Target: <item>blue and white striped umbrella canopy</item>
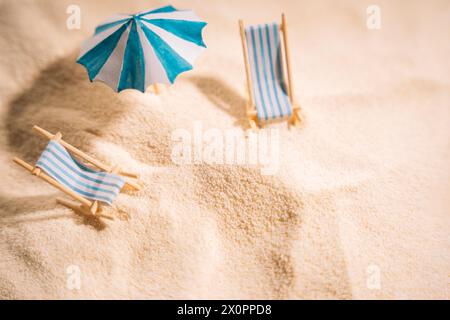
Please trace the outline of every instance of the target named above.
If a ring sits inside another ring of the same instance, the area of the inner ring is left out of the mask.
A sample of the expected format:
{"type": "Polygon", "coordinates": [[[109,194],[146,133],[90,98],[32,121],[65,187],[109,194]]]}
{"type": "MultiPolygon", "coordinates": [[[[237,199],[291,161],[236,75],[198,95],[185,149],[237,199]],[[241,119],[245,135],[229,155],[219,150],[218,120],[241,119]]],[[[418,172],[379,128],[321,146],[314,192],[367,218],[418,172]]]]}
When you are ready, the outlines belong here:
{"type": "Polygon", "coordinates": [[[147,87],[155,83],[172,84],[178,75],[193,68],[193,64],[198,55],[206,48],[202,38],[202,31],[206,24],[197,17],[192,10],[177,10],[170,5],[157,9],[132,15],[119,14],[109,19],[96,28],[94,36],[83,43],[77,62],[83,65],[87,69],[90,81],[102,81],[115,90],[119,92],[125,89],[136,89],[144,92],[147,87]]]}

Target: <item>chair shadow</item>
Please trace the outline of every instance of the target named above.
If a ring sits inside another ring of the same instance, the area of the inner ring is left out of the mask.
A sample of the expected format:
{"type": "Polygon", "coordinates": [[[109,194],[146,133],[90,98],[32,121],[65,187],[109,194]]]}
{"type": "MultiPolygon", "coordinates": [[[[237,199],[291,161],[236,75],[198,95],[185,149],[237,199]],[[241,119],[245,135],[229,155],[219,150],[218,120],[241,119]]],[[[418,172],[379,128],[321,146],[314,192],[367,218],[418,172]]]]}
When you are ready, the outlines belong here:
{"type": "Polygon", "coordinates": [[[221,79],[214,76],[192,76],[188,78],[213,104],[223,111],[224,111],[236,119],[234,125],[244,127],[245,125],[246,109],[246,100],[232,88],[221,79]]]}
{"type": "Polygon", "coordinates": [[[65,219],[69,218],[74,220],[78,224],[88,225],[99,231],[105,229],[106,224],[97,217],[90,217],[82,214],[75,211],[71,210],[69,214],[43,214],[36,217],[29,218],[26,214],[38,211],[45,211],[54,209],[58,205],[56,202],[57,193],[49,195],[40,196],[14,197],[16,198],[6,197],[0,194],[0,202],[3,208],[7,208],[8,211],[0,212],[0,225],[8,227],[11,227],[25,223],[39,222],[60,219],[65,219]]]}

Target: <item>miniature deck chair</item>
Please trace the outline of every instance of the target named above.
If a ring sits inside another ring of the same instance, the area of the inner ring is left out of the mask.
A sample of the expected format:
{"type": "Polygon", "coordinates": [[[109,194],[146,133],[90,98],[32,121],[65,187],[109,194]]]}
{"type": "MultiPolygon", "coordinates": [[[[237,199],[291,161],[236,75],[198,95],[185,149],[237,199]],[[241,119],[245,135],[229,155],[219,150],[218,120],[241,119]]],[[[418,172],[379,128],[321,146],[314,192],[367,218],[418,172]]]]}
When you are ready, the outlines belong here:
{"type": "Polygon", "coordinates": [[[18,158],[13,158],[15,162],[37,176],[60,190],[81,203],[75,203],[62,198],[57,198],[57,202],[79,212],[112,219],[113,217],[101,212],[101,203],[111,204],[124,185],[136,190],[142,189],[140,185],[137,181],[138,177],[136,174],[123,171],[117,166],[109,166],[89,156],[83,152],[62,140],[62,134],[59,132],[54,135],[38,126],[34,126],[33,130],[50,140],[46,148],[34,166],[18,158]],[[88,162],[102,171],[99,171],[86,166],[75,159],[69,152],[88,162]]]}
{"type": "Polygon", "coordinates": [[[239,24],[246,70],[247,88],[249,99],[246,110],[250,128],[255,129],[270,121],[288,120],[288,125],[299,125],[302,119],[300,112],[300,107],[295,104],[294,97],[288,47],[286,19],[283,13],[281,26],[277,23],[244,27],[244,22],[240,19],[239,24]],[[284,52],[286,64],[288,82],[288,86],[285,85],[282,51],[280,37],[280,33],[283,33],[284,52]]]}

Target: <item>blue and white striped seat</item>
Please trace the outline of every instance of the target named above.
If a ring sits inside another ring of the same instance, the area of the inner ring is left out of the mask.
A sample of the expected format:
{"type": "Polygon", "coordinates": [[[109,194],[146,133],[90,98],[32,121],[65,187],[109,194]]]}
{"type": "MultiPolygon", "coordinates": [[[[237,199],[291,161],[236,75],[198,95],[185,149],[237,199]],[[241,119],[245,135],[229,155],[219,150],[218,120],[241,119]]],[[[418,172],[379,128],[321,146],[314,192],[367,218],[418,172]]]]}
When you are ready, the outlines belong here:
{"type": "Polygon", "coordinates": [[[58,142],[51,139],[46,148],[37,162],[35,166],[44,170],[47,174],[60,183],[82,196],[89,199],[101,201],[111,205],[113,201],[119,193],[125,182],[124,178],[118,175],[110,173],[97,171],[85,166],[74,159],[64,147],[58,142]]]}
{"type": "Polygon", "coordinates": [[[292,106],[285,89],[286,88],[282,66],[282,58],[280,40],[279,24],[273,23],[246,27],[245,30],[251,76],[253,85],[253,94],[259,121],[266,121],[290,117],[292,113],[292,106]]]}

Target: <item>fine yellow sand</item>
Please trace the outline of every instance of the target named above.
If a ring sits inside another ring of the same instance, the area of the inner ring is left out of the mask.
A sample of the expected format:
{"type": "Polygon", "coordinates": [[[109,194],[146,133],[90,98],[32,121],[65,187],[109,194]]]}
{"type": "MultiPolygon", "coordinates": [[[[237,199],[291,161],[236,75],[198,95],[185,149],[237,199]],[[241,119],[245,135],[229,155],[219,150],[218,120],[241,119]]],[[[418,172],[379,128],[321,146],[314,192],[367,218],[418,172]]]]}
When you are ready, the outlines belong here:
{"type": "Polygon", "coordinates": [[[210,1],[172,1],[177,8],[192,8],[209,23],[204,33],[208,48],[197,61],[195,69],[180,76],[175,85],[158,96],[127,90],[118,95],[101,83],[89,83],[85,69],[75,62],[82,41],[92,34],[96,24],[117,12],[135,12],[166,4],[161,1],[75,1],[81,7],[81,30],[66,29],[66,7],[74,1],[0,1],[0,222],[0,298],[56,299],[89,298],[380,298],[448,298],[450,262],[450,169],[450,66],[450,5],[448,1],[376,1],[382,12],[381,30],[369,30],[366,26],[366,8],[374,1],[210,1]],[[287,14],[296,93],[306,119],[303,128],[290,130],[280,124],[280,163],[276,175],[262,175],[258,167],[230,165],[175,165],[171,159],[171,133],[177,129],[192,130],[196,120],[205,128],[242,129],[245,103],[245,76],[237,20],[242,17],[249,23],[278,21],[283,10],[287,14]],[[84,218],[55,203],[59,192],[10,162],[15,155],[33,163],[46,143],[30,131],[34,123],[52,131],[62,131],[66,140],[105,161],[123,164],[127,169],[141,172],[146,188],[138,194],[121,194],[111,211],[120,217],[113,222],[84,218]],[[74,266],[80,270],[80,290],[67,286],[74,266]]]}

